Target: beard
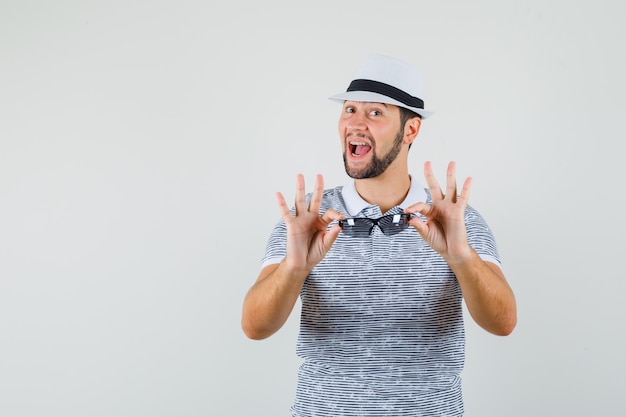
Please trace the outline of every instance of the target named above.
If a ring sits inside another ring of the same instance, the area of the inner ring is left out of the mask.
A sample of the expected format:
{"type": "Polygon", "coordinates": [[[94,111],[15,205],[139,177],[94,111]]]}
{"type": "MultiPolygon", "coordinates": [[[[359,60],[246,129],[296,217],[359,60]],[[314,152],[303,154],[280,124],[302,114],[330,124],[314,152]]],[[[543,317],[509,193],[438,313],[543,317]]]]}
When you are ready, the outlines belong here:
{"type": "Polygon", "coordinates": [[[348,148],[343,155],[344,165],[347,175],[354,179],[364,179],[377,177],[383,173],[395,160],[401,151],[403,140],[403,131],[399,131],[394,140],[393,146],[386,155],[378,156],[376,153],[375,141],[373,144],[371,152],[373,153],[372,161],[366,166],[360,169],[354,168],[349,168],[347,160],[347,153],[350,150],[348,148]]]}

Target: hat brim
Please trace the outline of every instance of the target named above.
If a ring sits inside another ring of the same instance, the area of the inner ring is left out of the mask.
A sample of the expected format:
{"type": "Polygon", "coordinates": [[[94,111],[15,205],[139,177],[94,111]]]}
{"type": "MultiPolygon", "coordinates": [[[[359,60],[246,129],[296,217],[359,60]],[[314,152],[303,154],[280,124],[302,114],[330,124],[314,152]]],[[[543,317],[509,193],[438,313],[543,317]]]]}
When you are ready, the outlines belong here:
{"type": "Polygon", "coordinates": [[[367,91],[351,91],[334,95],[328,98],[331,100],[342,102],[348,100],[352,101],[371,102],[376,102],[380,103],[391,104],[408,109],[420,115],[424,120],[434,114],[434,112],[419,108],[409,106],[403,103],[381,94],[367,91]]]}

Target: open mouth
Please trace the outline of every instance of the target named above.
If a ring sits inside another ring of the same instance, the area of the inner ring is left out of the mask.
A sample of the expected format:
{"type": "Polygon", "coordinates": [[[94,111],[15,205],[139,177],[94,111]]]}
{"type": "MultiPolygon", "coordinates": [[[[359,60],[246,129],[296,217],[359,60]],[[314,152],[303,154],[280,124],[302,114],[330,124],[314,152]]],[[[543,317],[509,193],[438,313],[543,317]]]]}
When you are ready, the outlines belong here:
{"type": "Polygon", "coordinates": [[[349,142],[350,152],[353,157],[361,157],[367,154],[371,150],[371,146],[370,146],[364,142],[353,141],[349,142]]]}

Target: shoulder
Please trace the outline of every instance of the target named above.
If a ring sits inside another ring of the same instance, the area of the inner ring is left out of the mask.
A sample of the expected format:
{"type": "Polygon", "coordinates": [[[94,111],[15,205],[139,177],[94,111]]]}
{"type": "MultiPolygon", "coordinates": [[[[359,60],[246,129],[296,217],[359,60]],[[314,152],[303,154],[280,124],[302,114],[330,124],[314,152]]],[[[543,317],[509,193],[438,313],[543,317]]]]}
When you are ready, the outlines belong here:
{"type": "MultiPolygon", "coordinates": [[[[345,205],[343,197],[343,186],[337,186],[337,187],[325,189],[322,195],[322,201],[320,207],[320,211],[325,211],[331,208],[341,212],[345,210],[345,205]]],[[[312,193],[307,193],[306,198],[307,202],[311,200],[312,193]]]]}

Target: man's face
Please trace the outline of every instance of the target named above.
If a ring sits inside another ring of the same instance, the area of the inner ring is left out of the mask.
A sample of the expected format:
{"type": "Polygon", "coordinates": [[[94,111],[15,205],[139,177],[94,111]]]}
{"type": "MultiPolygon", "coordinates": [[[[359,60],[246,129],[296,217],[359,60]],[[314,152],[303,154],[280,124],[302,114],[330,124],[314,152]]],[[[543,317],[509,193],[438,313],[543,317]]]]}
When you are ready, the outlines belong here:
{"type": "Polygon", "coordinates": [[[344,165],[347,174],[351,177],[357,179],[372,178],[381,175],[396,159],[402,148],[403,143],[404,129],[400,124],[400,113],[398,107],[390,104],[367,102],[345,101],[339,121],[339,134],[342,141],[344,165]]]}

